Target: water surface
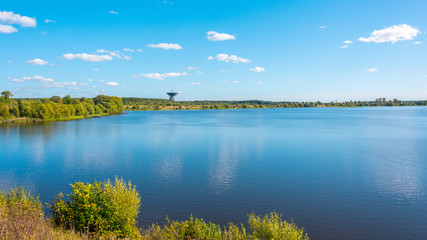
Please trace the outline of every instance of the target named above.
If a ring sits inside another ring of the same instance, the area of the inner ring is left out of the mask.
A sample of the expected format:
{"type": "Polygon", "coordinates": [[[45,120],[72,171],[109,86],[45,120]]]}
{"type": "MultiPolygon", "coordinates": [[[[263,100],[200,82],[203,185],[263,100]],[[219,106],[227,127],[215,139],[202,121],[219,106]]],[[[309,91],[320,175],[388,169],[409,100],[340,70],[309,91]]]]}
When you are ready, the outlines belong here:
{"type": "Polygon", "coordinates": [[[257,109],[198,111],[165,111],[131,112],[121,115],[92,119],[0,127],[0,189],[5,190],[15,185],[22,185],[36,194],[45,202],[54,201],[56,193],[69,191],[69,184],[78,181],[102,180],[119,176],[134,183],[142,196],[142,210],[139,222],[143,225],[162,221],[167,214],[172,219],[183,220],[191,214],[219,224],[247,222],[247,213],[263,214],[275,210],[304,228],[312,239],[427,239],[427,107],[401,107],[381,108],[368,108],[257,109]]]}

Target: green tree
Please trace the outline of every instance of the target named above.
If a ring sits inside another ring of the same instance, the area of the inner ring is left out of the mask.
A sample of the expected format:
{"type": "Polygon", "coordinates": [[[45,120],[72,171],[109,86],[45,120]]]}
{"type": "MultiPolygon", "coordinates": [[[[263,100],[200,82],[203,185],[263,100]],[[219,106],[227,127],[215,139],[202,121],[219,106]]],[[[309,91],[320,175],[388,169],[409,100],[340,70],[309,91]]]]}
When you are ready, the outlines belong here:
{"type": "Polygon", "coordinates": [[[3,91],[2,93],[1,91],[1,96],[5,98],[7,100],[9,100],[10,97],[13,97],[13,94],[9,91],[3,91]]]}

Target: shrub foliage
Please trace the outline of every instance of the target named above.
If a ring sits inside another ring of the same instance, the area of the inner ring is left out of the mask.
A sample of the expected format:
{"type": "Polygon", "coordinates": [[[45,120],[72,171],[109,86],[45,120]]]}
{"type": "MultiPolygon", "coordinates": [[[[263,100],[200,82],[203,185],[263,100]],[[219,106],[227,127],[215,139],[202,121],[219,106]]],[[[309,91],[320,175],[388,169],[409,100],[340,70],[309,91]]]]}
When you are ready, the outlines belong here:
{"type": "Polygon", "coordinates": [[[294,223],[285,221],[278,213],[274,212],[261,217],[253,213],[248,215],[249,231],[242,225],[235,225],[231,223],[224,227],[191,216],[188,220],[179,222],[166,219],[166,224],[162,225],[153,224],[151,228],[143,230],[136,227],[136,220],[140,205],[140,197],[134,186],[117,177],[113,183],[109,181],[89,183],[78,182],[71,185],[73,191],[67,195],[69,201],[64,201],[64,196],[59,194],[57,200],[50,207],[54,213],[52,219],[44,219],[41,202],[22,188],[15,187],[8,192],[0,192],[0,239],[76,239],[119,239],[117,238],[156,240],[188,240],[192,239],[203,240],[308,240],[309,238],[302,228],[298,228],[294,223]]]}
{"type": "Polygon", "coordinates": [[[68,229],[73,229],[98,236],[105,235],[114,235],[120,237],[130,237],[134,238],[138,236],[138,230],[135,226],[137,216],[139,212],[140,200],[139,194],[129,181],[127,184],[123,179],[116,178],[113,184],[111,181],[102,182],[86,183],[78,182],[71,185],[72,189],[72,193],[66,195],[71,199],[68,201],[63,201],[63,194],[59,194],[57,200],[50,206],[53,212],[53,220],[58,226],[62,226],[68,229]]]}
{"type": "Polygon", "coordinates": [[[153,225],[150,231],[143,235],[143,239],[165,240],[163,239],[186,240],[194,239],[215,240],[298,240],[308,240],[309,238],[303,229],[299,229],[294,223],[289,223],[281,218],[283,217],[275,212],[271,213],[264,216],[265,217],[258,216],[253,213],[249,215],[248,214],[249,220],[250,231],[247,231],[243,225],[240,226],[229,223],[227,227],[222,228],[218,225],[211,223],[212,222],[207,223],[202,219],[193,218],[193,215],[188,220],[180,222],[167,220],[168,223],[162,226],[158,225],[153,225]]]}

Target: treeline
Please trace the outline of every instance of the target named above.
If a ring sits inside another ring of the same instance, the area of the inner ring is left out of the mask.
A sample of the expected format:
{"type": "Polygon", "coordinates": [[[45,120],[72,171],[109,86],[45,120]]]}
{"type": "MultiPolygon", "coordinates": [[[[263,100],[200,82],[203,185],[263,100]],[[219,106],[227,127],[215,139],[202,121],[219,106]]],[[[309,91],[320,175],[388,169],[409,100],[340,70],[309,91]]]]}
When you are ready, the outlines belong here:
{"type": "Polygon", "coordinates": [[[72,98],[68,95],[62,98],[58,96],[54,96],[50,98],[34,98],[30,99],[21,98],[13,99],[11,94],[8,90],[1,93],[0,102],[0,120],[15,119],[21,119],[56,120],[63,120],[77,118],[83,118],[93,116],[98,116],[116,114],[121,112],[125,109],[121,98],[112,96],[100,95],[94,98],[72,98]]]}
{"type": "Polygon", "coordinates": [[[193,109],[222,109],[245,108],[293,108],[316,107],[357,107],[380,106],[427,106],[427,101],[403,101],[396,99],[390,100],[386,100],[386,98],[379,98],[374,101],[358,101],[332,102],[324,103],[319,101],[315,102],[277,102],[257,100],[237,101],[172,101],[164,99],[138,98],[132,97],[123,97],[123,101],[126,110],[170,110],[193,109]]]}
{"type": "Polygon", "coordinates": [[[95,239],[129,239],[152,240],[186,240],[193,239],[216,240],[276,240],[280,239],[297,240],[309,240],[307,233],[292,222],[288,222],[275,212],[262,216],[258,216],[253,213],[248,215],[249,230],[243,226],[230,223],[225,227],[190,216],[189,220],[181,221],[170,221],[166,216],[166,223],[162,225],[154,224],[147,228],[137,228],[137,219],[140,209],[141,198],[135,187],[129,182],[116,178],[115,181],[109,181],[89,183],[78,182],[71,185],[71,190],[65,201],[62,193],[58,194],[56,201],[47,205],[52,214],[51,218],[44,217],[43,204],[36,198],[22,188],[14,188],[6,192],[0,191],[0,239],[68,239],[72,240],[95,239]]]}

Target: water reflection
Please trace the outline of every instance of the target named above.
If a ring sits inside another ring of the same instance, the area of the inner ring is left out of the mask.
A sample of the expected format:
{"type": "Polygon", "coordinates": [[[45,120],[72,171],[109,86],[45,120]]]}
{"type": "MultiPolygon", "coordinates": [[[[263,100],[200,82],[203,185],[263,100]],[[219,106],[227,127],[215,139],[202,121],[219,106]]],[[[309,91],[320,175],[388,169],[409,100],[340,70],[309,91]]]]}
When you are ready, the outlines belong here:
{"type": "MultiPolygon", "coordinates": [[[[423,170],[425,172],[426,162],[421,160],[425,157],[425,148],[421,147],[419,143],[425,139],[425,135],[423,135],[424,129],[418,129],[416,122],[396,116],[389,118],[382,115],[377,115],[375,119],[370,120],[372,128],[368,128],[370,138],[368,144],[365,145],[369,147],[367,159],[369,160],[369,165],[372,166],[373,176],[380,192],[387,196],[399,200],[420,200],[425,194],[423,184],[423,170]]],[[[409,112],[402,117],[415,114],[409,112]]]]}
{"type": "Polygon", "coordinates": [[[261,109],[218,111],[133,112],[126,115],[77,121],[16,126],[0,127],[0,189],[4,190],[19,184],[39,194],[43,202],[53,201],[57,192],[70,190],[68,184],[77,181],[91,181],[119,176],[135,184],[143,199],[141,223],[148,225],[154,221],[162,220],[165,215],[184,218],[193,213],[219,223],[247,221],[246,214],[252,211],[263,213],[286,208],[286,216],[295,220],[309,232],[313,239],[350,239],[364,231],[360,239],[382,239],[391,235],[397,239],[422,239],[426,234],[427,148],[427,108],[420,109],[410,108],[400,111],[396,108],[384,108],[380,111],[369,109],[332,109],[261,109]],[[324,230],[333,225],[337,231],[324,230]],[[399,218],[391,218],[397,211],[399,218]],[[383,236],[384,231],[390,234],[383,236]]]}
{"type": "MultiPolygon", "coordinates": [[[[218,139],[219,143],[212,145],[216,147],[210,148],[209,163],[209,185],[213,192],[218,195],[223,195],[227,193],[233,187],[233,183],[236,177],[237,170],[237,166],[242,159],[245,152],[244,147],[240,146],[241,141],[236,137],[232,135],[231,138],[229,134],[222,134],[220,139],[218,139]]],[[[252,142],[251,140],[248,142],[252,142]]]]}

